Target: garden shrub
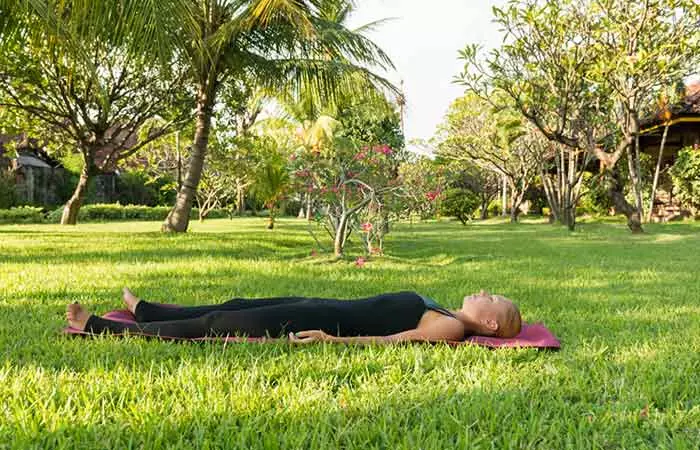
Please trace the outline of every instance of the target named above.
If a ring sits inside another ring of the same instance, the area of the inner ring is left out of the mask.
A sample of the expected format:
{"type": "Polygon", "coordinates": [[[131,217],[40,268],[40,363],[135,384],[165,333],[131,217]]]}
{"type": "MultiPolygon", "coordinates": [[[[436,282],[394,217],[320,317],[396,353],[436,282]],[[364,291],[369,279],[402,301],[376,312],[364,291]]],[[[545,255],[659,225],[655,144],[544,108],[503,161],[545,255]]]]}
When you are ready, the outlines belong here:
{"type": "Polygon", "coordinates": [[[609,195],[604,176],[601,174],[592,175],[587,178],[584,173],[584,182],[587,186],[587,188],[579,201],[579,206],[587,213],[593,215],[607,215],[614,205],[609,195]]]}
{"type": "Polygon", "coordinates": [[[495,217],[500,215],[501,213],[501,203],[500,199],[498,200],[492,200],[489,204],[488,209],[487,207],[488,216],[491,217],[495,217]]]}
{"type": "Polygon", "coordinates": [[[157,199],[158,193],[152,186],[148,186],[148,175],[142,171],[123,171],[117,179],[117,189],[119,202],[123,204],[128,204],[154,206],[157,204],[157,199]]]}
{"type": "Polygon", "coordinates": [[[465,226],[480,206],[480,200],[478,195],[471,191],[466,189],[457,188],[455,189],[450,189],[445,192],[445,196],[441,204],[441,215],[457,217],[465,226]]]}
{"type": "Polygon", "coordinates": [[[174,203],[176,195],[176,184],[172,177],[165,175],[154,175],[142,170],[131,170],[121,172],[117,180],[118,203],[126,204],[154,206],[159,205],[169,205],[174,203]]]}
{"type": "Polygon", "coordinates": [[[700,151],[689,148],[679,151],[676,161],[669,171],[673,184],[673,190],[675,195],[680,201],[683,206],[689,208],[695,216],[700,210],[700,151]]]}
{"type": "Polygon", "coordinates": [[[7,209],[0,209],[0,223],[6,224],[21,223],[40,223],[44,221],[44,213],[43,209],[38,207],[23,206],[7,209]]]}
{"type": "MultiPolygon", "coordinates": [[[[283,203],[283,216],[289,216],[296,217],[302,207],[302,202],[298,199],[289,199],[283,203]]],[[[304,207],[307,205],[303,205],[304,207]]]]}
{"type": "MultiPolygon", "coordinates": [[[[82,206],[78,215],[78,222],[123,221],[163,221],[172,207],[166,206],[151,207],[142,205],[122,205],[118,204],[90,204],[82,206]]],[[[63,206],[49,213],[47,217],[47,222],[59,223],[62,214],[63,206]]],[[[229,212],[225,209],[215,209],[208,214],[207,218],[225,218],[229,217],[229,212]]],[[[197,208],[193,208],[190,215],[190,219],[194,220],[198,219],[199,212],[197,208]]]]}

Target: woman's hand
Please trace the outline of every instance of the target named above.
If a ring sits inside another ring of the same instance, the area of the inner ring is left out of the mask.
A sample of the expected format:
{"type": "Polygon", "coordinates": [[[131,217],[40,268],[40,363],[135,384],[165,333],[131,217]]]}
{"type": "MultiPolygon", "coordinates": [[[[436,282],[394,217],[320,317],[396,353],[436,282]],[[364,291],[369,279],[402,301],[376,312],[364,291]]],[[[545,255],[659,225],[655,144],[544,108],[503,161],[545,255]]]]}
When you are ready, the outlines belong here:
{"type": "Polygon", "coordinates": [[[303,344],[317,342],[322,342],[324,341],[329,342],[333,340],[333,336],[330,335],[321,330],[308,330],[295,333],[289,333],[289,340],[294,343],[301,343],[303,344]]]}

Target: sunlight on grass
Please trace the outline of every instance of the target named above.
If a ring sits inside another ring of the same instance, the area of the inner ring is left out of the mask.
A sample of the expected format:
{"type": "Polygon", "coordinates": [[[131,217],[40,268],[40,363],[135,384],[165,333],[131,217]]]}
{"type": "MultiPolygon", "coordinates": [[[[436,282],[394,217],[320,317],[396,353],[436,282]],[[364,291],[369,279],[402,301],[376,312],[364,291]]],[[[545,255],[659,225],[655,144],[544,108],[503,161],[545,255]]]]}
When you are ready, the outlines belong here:
{"type": "Polygon", "coordinates": [[[357,268],[352,261],[362,250],[354,241],[347,261],[333,262],[327,254],[310,257],[314,245],[302,221],[282,219],[274,232],[265,231],[263,218],[198,222],[187,235],[159,234],[157,222],[88,224],[70,228],[50,225],[0,226],[0,343],[4,360],[0,364],[0,448],[408,448],[696,448],[700,435],[700,356],[700,281],[697,276],[700,235],[699,224],[649,225],[647,235],[633,236],[617,223],[584,223],[575,233],[540,223],[505,224],[498,220],[465,226],[449,221],[397,225],[388,238],[387,255],[357,268]],[[418,345],[371,347],[319,345],[299,348],[283,344],[178,344],[133,338],[72,339],[60,335],[66,302],[78,300],[97,312],[120,308],[120,288],[126,285],[146,299],[187,304],[218,302],[234,296],[256,297],[292,294],[349,298],[409,288],[431,296],[447,306],[458,307],[464,295],[483,288],[517,299],[526,321],[543,321],[563,340],[560,352],[418,345]]]}

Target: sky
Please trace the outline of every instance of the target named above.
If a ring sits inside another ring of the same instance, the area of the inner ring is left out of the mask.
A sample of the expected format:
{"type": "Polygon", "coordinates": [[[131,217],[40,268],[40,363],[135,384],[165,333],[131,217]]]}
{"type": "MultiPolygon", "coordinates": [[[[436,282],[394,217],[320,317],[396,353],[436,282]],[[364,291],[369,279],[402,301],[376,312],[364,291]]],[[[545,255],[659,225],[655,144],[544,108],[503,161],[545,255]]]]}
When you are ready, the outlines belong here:
{"type": "Polygon", "coordinates": [[[501,36],[496,25],[492,23],[491,7],[505,4],[505,0],[357,0],[357,10],[349,23],[353,27],[381,19],[394,18],[368,36],[388,54],[396,67],[396,73],[387,74],[388,78],[397,85],[403,80],[407,103],[405,120],[407,142],[414,139],[429,139],[435,132],[436,127],[442,120],[451,102],[463,93],[463,87],[452,83],[452,78],[463,70],[463,64],[458,58],[458,50],[473,42],[489,49],[499,45],[501,36]]]}

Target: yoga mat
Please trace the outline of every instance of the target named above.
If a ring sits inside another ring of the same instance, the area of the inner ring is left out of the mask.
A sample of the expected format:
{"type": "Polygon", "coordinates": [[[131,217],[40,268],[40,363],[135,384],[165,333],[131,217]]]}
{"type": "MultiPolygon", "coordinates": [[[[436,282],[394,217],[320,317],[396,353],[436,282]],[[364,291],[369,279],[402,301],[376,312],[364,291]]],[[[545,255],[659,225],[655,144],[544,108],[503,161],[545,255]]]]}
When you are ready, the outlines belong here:
{"type": "MultiPolygon", "coordinates": [[[[449,341],[449,345],[475,345],[492,348],[514,347],[521,348],[537,348],[560,349],[560,341],[542,323],[524,324],[519,335],[513,338],[502,338],[478,336],[472,336],[462,341],[449,341]]],[[[155,337],[168,340],[212,341],[233,342],[268,342],[287,341],[284,339],[245,337],[207,337],[190,339],[161,336],[146,335],[142,336],[155,337]]],[[[117,310],[106,313],[103,317],[107,319],[124,322],[135,322],[135,318],[129,310],[117,310]]],[[[62,332],[73,335],[92,335],[94,334],[69,327],[66,327],[62,332]]],[[[129,335],[140,335],[134,332],[129,335]]]]}

